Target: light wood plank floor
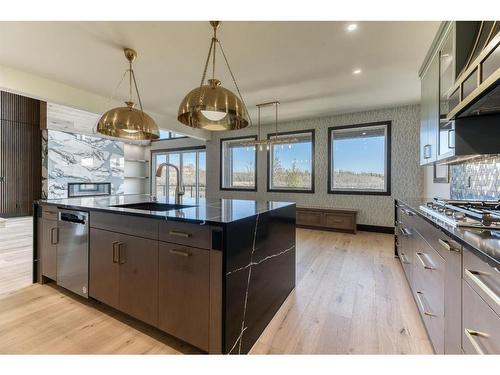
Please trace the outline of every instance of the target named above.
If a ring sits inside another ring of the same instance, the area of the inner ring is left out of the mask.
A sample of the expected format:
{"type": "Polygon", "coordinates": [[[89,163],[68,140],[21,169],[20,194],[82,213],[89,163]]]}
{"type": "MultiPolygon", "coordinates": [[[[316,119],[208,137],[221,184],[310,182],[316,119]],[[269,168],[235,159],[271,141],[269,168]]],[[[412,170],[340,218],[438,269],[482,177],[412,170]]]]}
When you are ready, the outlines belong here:
{"type": "Polygon", "coordinates": [[[11,218],[7,219],[4,226],[0,226],[0,295],[28,286],[32,283],[32,244],[33,238],[32,217],[22,217],[20,218],[11,218]]]}
{"type": "MultiPolygon", "coordinates": [[[[432,350],[399,263],[393,256],[393,240],[391,235],[360,232],[355,235],[297,229],[297,286],[254,346],[251,353],[354,354],[400,353],[429,354],[432,350]]],[[[87,301],[53,285],[33,285],[0,298],[0,353],[118,353],[122,354],[143,353],[197,353],[196,349],[133,319],[93,301],[87,301]]]]}

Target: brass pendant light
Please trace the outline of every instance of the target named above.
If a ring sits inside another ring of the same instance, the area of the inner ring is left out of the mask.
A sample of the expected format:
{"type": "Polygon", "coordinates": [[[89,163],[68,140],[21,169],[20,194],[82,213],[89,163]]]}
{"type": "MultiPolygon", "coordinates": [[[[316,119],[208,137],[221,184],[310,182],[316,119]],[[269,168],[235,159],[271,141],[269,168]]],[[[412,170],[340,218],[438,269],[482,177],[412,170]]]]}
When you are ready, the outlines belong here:
{"type": "Polygon", "coordinates": [[[102,115],[97,124],[97,132],[108,136],[121,138],[131,140],[151,140],[159,138],[159,128],[152,118],[144,112],[137,85],[134,72],[132,68],[132,63],[135,59],[137,55],[136,51],[128,48],[124,49],[125,56],[129,62],[129,69],[125,71],[124,76],[129,72],[129,99],[125,103],[127,107],[119,107],[109,110],[102,115]],[[135,104],[132,99],[132,87],[134,87],[141,110],[134,108],[135,104]]]}
{"type": "Polygon", "coordinates": [[[294,137],[278,137],[278,108],[281,102],[277,101],[267,102],[268,103],[257,104],[258,110],[258,125],[257,138],[256,140],[242,141],[241,144],[243,146],[251,147],[260,151],[266,150],[270,150],[270,146],[277,144],[281,145],[288,144],[290,148],[290,144],[298,142],[298,139],[294,137]],[[271,105],[275,107],[275,131],[274,136],[272,136],[267,139],[261,137],[261,108],[264,107],[271,106],[271,105]]]}
{"type": "Polygon", "coordinates": [[[220,24],[220,21],[209,21],[213,29],[213,34],[200,85],[187,94],[181,103],[178,112],[178,120],[185,125],[195,128],[199,128],[214,131],[236,130],[247,127],[251,121],[250,117],[236,81],[228,62],[220,41],[217,37],[217,29],[220,24]],[[215,78],[216,48],[218,44],[219,47],[237,91],[238,95],[221,86],[221,82],[215,78]],[[208,64],[212,57],[212,78],[208,79],[208,83],[204,85],[207,72],[208,64]]]}

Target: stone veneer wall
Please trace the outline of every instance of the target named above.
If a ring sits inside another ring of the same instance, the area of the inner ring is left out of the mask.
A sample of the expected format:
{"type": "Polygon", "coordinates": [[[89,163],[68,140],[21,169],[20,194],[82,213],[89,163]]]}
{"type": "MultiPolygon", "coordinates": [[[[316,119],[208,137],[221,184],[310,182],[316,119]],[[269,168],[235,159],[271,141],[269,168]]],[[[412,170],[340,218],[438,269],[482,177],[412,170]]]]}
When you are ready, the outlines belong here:
{"type": "MultiPolygon", "coordinates": [[[[358,224],[394,227],[394,197],[421,197],[423,188],[423,171],[419,164],[419,136],[420,110],[417,104],[397,107],[289,122],[280,124],[280,132],[315,128],[315,194],[267,192],[267,159],[265,151],[258,153],[257,168],[258,192],[221,191],[219,184],[220,139],[225,138],[257,134],[256,126],[236,131],[219,133],[213,132],[211,140],[207,142],[207,196],[211,198],[231,198],[291,201],[301,205],[358,209],[358,224]],[[328,127],[375,122],[379,121],[391,121],[392,144],[392,153],[391,196],[327,194],[328,153],[328,127]]],[[[264,126],[261,133],[265,136],[273,131],[272,126],[264,126]]]]}
{"type": "Polygon", "coordinates": [[[460,164],[450,166],[450,173],[451,177],[450,184],[450,193],[451,199],[491,200],[500,200],[500,155],[489,155],[460,164]]]}

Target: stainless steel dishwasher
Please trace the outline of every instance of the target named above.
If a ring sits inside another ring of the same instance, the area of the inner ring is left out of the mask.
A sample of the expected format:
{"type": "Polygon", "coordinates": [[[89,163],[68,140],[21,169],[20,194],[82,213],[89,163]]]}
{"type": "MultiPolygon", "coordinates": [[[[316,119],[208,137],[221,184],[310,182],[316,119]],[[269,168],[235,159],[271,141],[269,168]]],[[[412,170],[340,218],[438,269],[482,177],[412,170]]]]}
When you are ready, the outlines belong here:
{"type": "Polygon", "coordinates": [[[60,209],[58,220],[59,240],[57,247],[57,284],[88,299],[88,280],[89,246],[88,213],[77,211],[60,209]]]}

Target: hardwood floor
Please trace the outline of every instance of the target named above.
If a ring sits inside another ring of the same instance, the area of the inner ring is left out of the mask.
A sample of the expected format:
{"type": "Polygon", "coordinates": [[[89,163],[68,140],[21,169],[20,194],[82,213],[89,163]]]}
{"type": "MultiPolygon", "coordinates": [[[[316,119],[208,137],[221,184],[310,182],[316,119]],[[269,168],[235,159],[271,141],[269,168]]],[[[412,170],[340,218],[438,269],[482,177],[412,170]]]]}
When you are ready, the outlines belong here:
{"type": "MultiPolygon", "coordinates": [[[[294,290],[251,350],[251,354],[273,353],[302,354],[391,354],[395,353],[424,354],[433,353],[398,260],[393,257],[393,239],[391,235],[360,232],[356,235],[297,229],[297,282],[294,290]]],[[[88,301],[53,285],[33,285],[0,298],[0,353],[118,353],[122,354],[143,353],[197,353],[196,349],[157,330],[93,301],[88,301]]]]}
{"type": "Polygon", "coordinates": [[[32,284],[32,244],[33,238],[32,217],[22,217],[20,218],[10,218],[5,220],[0,227],[0,295],[14,291],[32,284]]]}

